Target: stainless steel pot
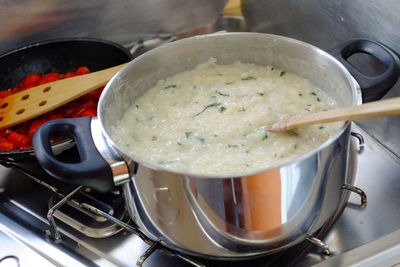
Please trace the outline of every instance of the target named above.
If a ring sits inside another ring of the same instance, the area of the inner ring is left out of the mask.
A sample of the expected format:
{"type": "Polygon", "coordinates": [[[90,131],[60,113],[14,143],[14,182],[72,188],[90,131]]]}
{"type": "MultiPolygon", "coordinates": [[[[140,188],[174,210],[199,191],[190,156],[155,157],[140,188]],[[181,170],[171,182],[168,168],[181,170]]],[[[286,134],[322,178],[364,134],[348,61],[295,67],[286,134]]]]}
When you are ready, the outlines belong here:
{"type": "Polygon", "coordinates": [[[397,80],[399,73],[399,59],[392,51],[374,42],[358,40],[343,44],[332,51],[341,62],[329,54],[313,46],[296,40],[274,35],[251,33],[228,33],[193,37],[162,46],[135,59],[120,71],[107,85],[100,99],[97,119],[86,118],[52,121],[42,126],[34,136],[34,147],[36,156],[43,167],[51,174],[65,181],[89,186],[101,191],[111,190],[114,186],[122,184],[127,208],[139,229],[154,240],[161,238],[163,244],[176,250],[205,257],[220,258],[251,257],[279,251],[300,242],[319,229],[338,207],[341,196],[341,187],[345,183],[349,149],[350,123],[346,123],[344,127],[318,148],[282,166],[236,177],[220,176],[200,177],[185,173],[174,172],[144,161],[126,152],[125,148],[115,144],[110,135],[110,130],[137,98],[161,79],[192,68],[214,56],[220,64],[229,64],[238,60],[259,65],[273,65],[308,79],[335,98],[339,106],[359,105],[362,101],[362,93],[353,75],[362,83],[367,91],[376,94],[391,87],[397,80]],[[49,140],[54,134],[73,135],[81,158],[80,163],[62,163],[52,156],[49,140]],[[347,63],[346,58],[352,54],[362,51],[375,55],[387,66],[386,72],[377,77],[365,77],[347,63]],[[352,76],[344,65],[351,71],[352,76]]]}

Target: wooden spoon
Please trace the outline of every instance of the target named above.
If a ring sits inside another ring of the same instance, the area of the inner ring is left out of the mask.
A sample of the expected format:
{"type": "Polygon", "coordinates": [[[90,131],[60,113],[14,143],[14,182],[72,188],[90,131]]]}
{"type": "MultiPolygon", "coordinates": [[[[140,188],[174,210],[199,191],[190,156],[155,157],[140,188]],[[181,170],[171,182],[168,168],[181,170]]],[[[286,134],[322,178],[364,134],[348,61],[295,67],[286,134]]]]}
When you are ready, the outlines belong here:
{"type": "Polygon", "coordinates": [[[335,109],[327,111],[315,113],[311,113],[300,115],[289,116],[276,122],[267,128],[268,131],[283,131],[305,126],[321,123],[327,123],[332,122],[354,120],[377,117],[384,116],[396,115],[400,114],[400,97],[396,97],[390,99],[377,101],[364,104],[361,105],[335,109]]]}
{"type": "Polygon", "coordinates": [[[40,85],[14,94],[0,100],[0,129],[6,127],[12,126],[33,118],[39,115],[43,114],[71,101],[93,90],[105,85],[126,63],[114,67],[84,75],[68,78],[40,85]]]}

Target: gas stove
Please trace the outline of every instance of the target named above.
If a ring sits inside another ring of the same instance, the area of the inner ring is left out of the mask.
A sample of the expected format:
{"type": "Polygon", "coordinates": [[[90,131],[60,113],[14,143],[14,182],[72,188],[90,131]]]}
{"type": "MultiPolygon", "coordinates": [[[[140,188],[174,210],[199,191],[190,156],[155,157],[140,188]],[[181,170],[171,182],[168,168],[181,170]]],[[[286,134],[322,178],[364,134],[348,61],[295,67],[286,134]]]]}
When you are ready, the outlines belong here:
{"type": "MultiPolygon", "coordinates": [[[[393,266],[400,263],[400,193],[400,159],[372,136],[356,123],[352,123],[352,148],[346,185],[343,189],[342,203],[336,213],[314,236],[310,236],[303,242],[285,251],[255,259],[245,259],[241,261],[218,261],[184,255],[163,247],[158,240],[150,240],[140,232],[130,220],[119,191],[103,194],[99,194],[81,186],[73,186],[62,183],[49,176],[35,164],[11,165],[4,163],[0,167],[0,266],[133,266],[137,265],[150,266],[308,266],[393,266]]],[[[177,35],[164,34],[128,44],[133,54],[138,55],[158,45],[191,35],[214,32],[221,29],[238,31],[246,29],[244,20],[228,16],[214,25],[177,35]]]]}
{"type": "Polygon", "coordinates": [[[318,233],[302,243],[280,253],[243,261],[217,261],[183,255],[167,249],[143,236],[128,219],[119,190],[104,195],[93,192],[88,188],[65,185],[46,175],[36,164],[14,165],[0,168],[0,260],[0,267],[7,263],[22,266],[133,266],[137,265],[150,266],[241,266],[250,264],[254,266],[350,266],[364,266],[369,265],[392,266],[400,262],[400,245],[397,244],[400,237],[400,194],[400,181],[397,176],[400,172],[400,163],[398,158],[353,122],[352,128],[353,136],[352,154],[347,182],[356,186],[345,188],[356,192],[344,190],[341,207],[332,219],[318,233]]]}

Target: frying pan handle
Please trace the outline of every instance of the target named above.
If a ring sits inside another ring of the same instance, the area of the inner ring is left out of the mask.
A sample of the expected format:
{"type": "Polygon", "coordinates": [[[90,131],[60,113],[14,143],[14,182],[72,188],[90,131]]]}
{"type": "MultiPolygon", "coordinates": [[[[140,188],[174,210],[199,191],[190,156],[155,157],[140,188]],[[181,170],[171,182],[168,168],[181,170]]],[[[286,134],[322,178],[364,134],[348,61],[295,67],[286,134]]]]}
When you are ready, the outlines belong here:
{"type": "Polygon", "coordinates": [[[339,45],[328,51],[332,55],[341,62],[358,82],[362,90],[363,102],[369,102],[382,98],[397,81],[400,74],[400,60],[396,53],[382,44],[368,40],[363,40],[359,39],[346,42],[339,45]],[[386,68],[385,72],[377,76],[366,76],[359,71],[346,60],[355,53],[366,53],[376,58],[384,64],[386,68]]]}
{"type": "Polygon", "coordinates": [[[109,191],[114,188],[112,169],[98,151],[93,141],[91,131],[91,117],[81,117],[83,118],[63,119],[55,120],[47,122],[40,127],[35,133],[32,141],[35,154],[37,159],[46,172],[55,177],[63,181],[70,183],[88,186],[101,192],[109,191]],[[73,138],[76,144],[78,152],[80,157],[80,161],[76,163],[68,163],[60,161],[56,158],[52,151],[50,141],[55,136],[65,136],[73,138]]]}

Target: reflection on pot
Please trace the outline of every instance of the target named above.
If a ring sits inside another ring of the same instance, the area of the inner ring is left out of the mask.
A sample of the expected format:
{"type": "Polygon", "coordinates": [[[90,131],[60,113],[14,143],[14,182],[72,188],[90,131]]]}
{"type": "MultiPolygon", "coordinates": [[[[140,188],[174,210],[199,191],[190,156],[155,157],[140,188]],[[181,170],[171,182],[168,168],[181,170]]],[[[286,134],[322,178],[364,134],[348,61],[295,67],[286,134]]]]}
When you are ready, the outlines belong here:
{"type": "Polygon", "coordinates": [[[321,187],[323,183],[317,181],[322,179],[317,172],[318,166],[318,156],[310,157],[300,164],[294,164],[284,168],[271,170],[249,176],[224,179],[208,179],[188,178],[186,189],[187,196],[201,225],[214,241],[226,247],[231,243],[238,243],[242,245],[262,246],[276,239],[286,235],[292,230],[296,232],[297,228],[310,227],[315,218],[307,215],[313,214],[318,215],[322,203],[315,203],[317,199],[322,197],[323,191],[321,187]]]}

